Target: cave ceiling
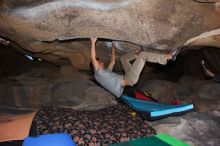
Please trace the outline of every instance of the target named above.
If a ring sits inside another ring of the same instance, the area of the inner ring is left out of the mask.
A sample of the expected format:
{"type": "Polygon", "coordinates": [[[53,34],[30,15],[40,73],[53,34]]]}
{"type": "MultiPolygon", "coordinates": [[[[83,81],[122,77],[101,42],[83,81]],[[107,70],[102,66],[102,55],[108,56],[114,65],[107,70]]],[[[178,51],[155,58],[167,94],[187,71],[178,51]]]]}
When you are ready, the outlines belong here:
{"type": "Polygon", "coordinates": [[[59,62],[60,59],[68,59],[76,68],[87,69],[89,60],[89,40],[80,42],[72,41],[81,38],[97,37],[117,41],[120,46],[118,48],[138,46],[150,47],[159,50],[173,49],[187,45],[194,46],[200,46],[198,45],[220,47],[220,3],[216,0],[153,0],[77,0],[0,0],[0,37],[10,40],[13,47],[25,53],[32,53],[39,57],[52,62],[59,62]]]}

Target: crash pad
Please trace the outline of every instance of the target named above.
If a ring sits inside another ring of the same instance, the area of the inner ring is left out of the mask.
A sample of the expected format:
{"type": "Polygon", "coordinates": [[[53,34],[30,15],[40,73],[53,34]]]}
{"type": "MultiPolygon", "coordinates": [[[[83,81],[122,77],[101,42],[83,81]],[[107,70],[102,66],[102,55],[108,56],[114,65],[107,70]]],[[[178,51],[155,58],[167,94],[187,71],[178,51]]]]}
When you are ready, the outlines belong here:
{"type": "Polygon", "coordinates": [[[28,137],[24,139],[24,141],[23,146],[75,146],[75,144],[72,139],[70,135],[66,134],[62,134],[63,133],[59,134],[51,134],[41,135],[37,137],[28,137]]]}
{"type": "Polygon", "coordinates": [[[128,104],[132,109],[140,113],[142,117],[148,120],[155,120],[167,117],[174,115],[180,115],[182,114],[190,111],[194,109],[193,104],[188,104],[174,105],[157,103],[152,101],[147,101],[136,99],[132,97],[126,95],[122,95],[121,98],[124,102],[128,104]]]}
{"type": "Polygon", "coordinates": [[[180,140],[176,139],[176,138],[171,136],[167,134],[160,134],[146,138],[140,138],[126,142],[114,144],[109,145],[111,146],[189,146],[189,145],[180,140]]]}

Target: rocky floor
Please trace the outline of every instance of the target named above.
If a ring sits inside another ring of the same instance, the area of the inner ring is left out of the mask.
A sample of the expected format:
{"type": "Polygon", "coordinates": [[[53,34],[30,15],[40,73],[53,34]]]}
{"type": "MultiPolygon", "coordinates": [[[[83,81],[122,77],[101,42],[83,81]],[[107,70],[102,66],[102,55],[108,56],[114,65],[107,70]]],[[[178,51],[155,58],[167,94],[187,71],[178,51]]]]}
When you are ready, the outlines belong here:
{"type": "MultiPolygon", "coordinates": [[[[152,79],[139,82],[138,87],[143,91],[147,91],[151,92],[152,96],[163,103],[171,103],[173,99],[178,99],[183,103],[193,103],[195,107],[195,111],[178,117],[171,117],[157,121],[149,122],[152,127],[159,133],[167,133],[179,139],[184,141],[193,146],[215,146],[219,145],[220,139],[219,141],[220,133],[218,132],[220,129],[220,84],[211,80],[201,80],[188,76],[184,76],[177,82],[173,82],[161,79],[152,79]]],[[[117,104],[116,99],[110,94],[87,78],[89,76],[75,75],[74,76],[64,77],[52,81],[41,78],[32,78],[25,81],[24,77],[17,77],[10,81],[10,84],[5,78],[0,85],[1,93],[4,93],[4,96],[9,95],[14,99],[15,95],[31,95],[34,100],[36,95],[40,95],[43,96],[45,92],[49,95],[53,95],[53,98],[48,99],[58,99],[56,100],[50,100],[53,102],[64,107],[78,108],[83,110],[87,108],[90,110],[98,109],[111,106],[117,104]],[[13,88],[5,90],[7,86],[14,84],[13,88]],[[71,102],[75,103],[75,107],[68,104],[71,102]],[[10,94],[13,90],[13,96],[10,94]],[[41,84],[46,88],[42,88],[41,84]],[[98,97],[99,100],[94,100],[98,97]]],[[[18,114],[27,113],[32,110],[28,106],[25,108],[15,106],[15,108],[0,108],[0,115],[18,114]]],[[[32,104],[30,102],[19,102],[25,105],[32,104]]]]}
{"type": "Polygon", "coordinates": [[[220,135],[219,131],[220,127],[220,112],[218,111],[209,111],[211,112],[206,112],[202,113],[196,112],[189,113],[185,115],[178,117],[171,117],[161,120],[149,123],[157,132],[158,133],[166,133],[179,139],[183,141],[184,141],[192,146],[218,146],[220,141],[219,139],[220,135]]]}

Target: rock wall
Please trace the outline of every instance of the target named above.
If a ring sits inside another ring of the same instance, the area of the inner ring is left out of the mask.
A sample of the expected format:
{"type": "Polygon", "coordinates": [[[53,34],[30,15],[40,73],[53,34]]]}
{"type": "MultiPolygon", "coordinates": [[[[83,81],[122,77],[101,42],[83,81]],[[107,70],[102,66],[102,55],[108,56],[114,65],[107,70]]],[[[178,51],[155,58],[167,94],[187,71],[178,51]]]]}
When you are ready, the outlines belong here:
{"type": "MultiPolygon", "coordinates": [[[[29,0],[15,1],[1,0],[0,5],[0,36],[5,37],[13,42],[23,49],[32,52],[40,57],[52,62],[58,63],[64,58],[68,59],[73,65],[80,69],[87,69],[86,64],[88,64],[88,53],[85,54],[84,47],[77,49],[68,47],[59,41],[69,40],[79,38],[87,38],[91,37],[106,38],[119,41],[131,42],[139,45],[151,47],[161,50],[168,49],[172,49],[184,45],[188,40],[201,34],[219,28],[220,24],[219,18],[220,14],[214,3],[201,3],[191,0],[171,0],[167,1],[161,0],[138,0],[134,1],[130,0],[90,0],[86,1],[74,0],[43,0],[37,1],[29,0]]],[[[74,46],[70,41],[68,46],[74,46]]]]}

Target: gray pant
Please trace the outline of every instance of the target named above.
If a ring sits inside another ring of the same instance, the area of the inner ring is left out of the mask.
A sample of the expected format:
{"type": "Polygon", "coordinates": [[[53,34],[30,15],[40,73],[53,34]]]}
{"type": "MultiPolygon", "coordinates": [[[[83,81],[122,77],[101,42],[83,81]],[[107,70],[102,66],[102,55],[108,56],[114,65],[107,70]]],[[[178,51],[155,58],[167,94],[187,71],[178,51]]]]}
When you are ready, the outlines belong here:
{"type": "Polygon", "coordinates": [[[145,64],[145,61],[147,61],[161,64],[165,65],[167,62],[168,57],[167,55],[169,54],[163,54],[156,52],[145,52],[147,51],[140,52],[140,53],[137,57],[134,50],[131,51],[120,57],[122,58],[120,58],[125,74],[125,80],[126,80],[128,85],[132,86],[138,82],[139,76],[145,64]],[[129,62],[133,60],[136,59],[134,63],[132,64],[129,62]]]}

